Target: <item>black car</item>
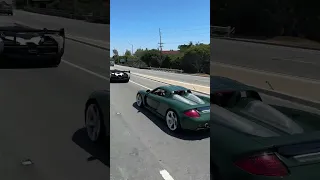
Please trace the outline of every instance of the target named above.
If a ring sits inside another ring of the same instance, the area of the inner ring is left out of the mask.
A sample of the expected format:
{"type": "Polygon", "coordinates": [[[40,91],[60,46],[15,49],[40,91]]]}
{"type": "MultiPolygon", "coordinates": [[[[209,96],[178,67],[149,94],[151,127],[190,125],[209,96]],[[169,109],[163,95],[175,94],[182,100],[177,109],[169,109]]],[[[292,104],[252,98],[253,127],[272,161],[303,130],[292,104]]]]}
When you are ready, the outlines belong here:
{"type": "Polygon", "coordinates": [[[6,61],[11,62],[20,61],[26,63],[32,62],[36,61],[40,63],[44,63],[52,67],[56,67],[59,66],[62,57],[64,53],[65,43],[65,31],[63,28],[58,30],[38,29],[31,28],[9,22],[0,22],[0,61],[6,61]]]}
{"type": "Polygon", "coordinates": [[[130,78],[130,75],[127,73],[130,73],[130,71],[124,71],[115,69],[111,69],[113,70],[110,70],[110,82],[122,82],[126,83],[129,82],[130,78]]]}

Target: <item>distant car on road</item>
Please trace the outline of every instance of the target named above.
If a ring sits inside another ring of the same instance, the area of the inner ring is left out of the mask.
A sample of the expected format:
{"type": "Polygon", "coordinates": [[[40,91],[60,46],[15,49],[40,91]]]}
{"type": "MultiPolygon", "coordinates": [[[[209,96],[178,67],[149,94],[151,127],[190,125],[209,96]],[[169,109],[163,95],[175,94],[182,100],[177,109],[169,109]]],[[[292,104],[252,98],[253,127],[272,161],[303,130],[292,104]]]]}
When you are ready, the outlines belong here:
{"type": "Polygon", "coordinates": [[[125,83],[129,82],[130,78],[130,74],[129,76],[130,71],[125,71],[114,69],[110,69],[110,82],[123,82],[125,83]]]}
{"type": "Polygon", "coordinates": [[[65,31],[63,28],[58,30],[39,29],[35,29],[27,27],[11,22],[4,22],[0,20],[0,61],[11,61],[9,62],[19,61],[25,62],[38,61],[44,63],[52,67],[56,67],[59,66],[62,57],[64,53],[65,43],[65,31]]]}
{"type": "Polygon", "coordinates": [[[170,131],[177,131],[182,129],[195,130],[209,129],[210,111],[210,101],[209,97],[202,96],[193,94],[190,90],[180,86],[173,86],[163,86],[156,88],[153,90],[141,90],[137,93],[136,98],[136,102],[137,106],[146,108],[166,121],[166,124],[170,131]]]}
{"type": "Polygon", "coordinates": [[[286,111],[276,106],[269,105],[263,102],[257,90],[239,82],[223,77],[211,76],[211,93],[210,97],[212,109],[211,116],[210,142],[211,170],[211,177],[215,180],[228,180],[239,179],[262,180],[296,180],[301,179],[316,180],[320,179],[320,120],[312,116],[305,118],[297,111],[290,109],[286,111]],[[296,112],[296,117],[291,113],[296,112]]]}
{"type": "Polygon", "coordinates": [[[3,1],[1,2],[0,3],[0,14],[12,15],[11,16],[13,15],[13,9],[12,5],[8,4],[3,1]]]}
{"type": "Polygon", "coordinates": [[[85,107],[85,125],[86,129],[89,139],[93,142],[100,143],[105,141],[107,136],[108,137],[109,137],[110,129],[110,120],[109,122],[110,116],[110,91],[104,90],[100,90],[102,91],[96,91],[91,94],[86,102],[85,107]]]}

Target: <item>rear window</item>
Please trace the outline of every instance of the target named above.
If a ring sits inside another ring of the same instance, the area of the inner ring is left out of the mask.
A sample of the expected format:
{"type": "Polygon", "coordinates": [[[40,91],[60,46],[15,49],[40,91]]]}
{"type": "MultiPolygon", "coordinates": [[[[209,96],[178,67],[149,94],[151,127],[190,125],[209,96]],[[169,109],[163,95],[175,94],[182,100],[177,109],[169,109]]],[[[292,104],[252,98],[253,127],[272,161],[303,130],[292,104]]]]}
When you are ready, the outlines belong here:
{"type": "Polygon", "coordinates": [[[173,97],[173,99],[178,100],[187,104],[194,105],[198,105],[205,104],[205,101],[204,101],[200,98],[189,91],[175,91],[173,97]]]}

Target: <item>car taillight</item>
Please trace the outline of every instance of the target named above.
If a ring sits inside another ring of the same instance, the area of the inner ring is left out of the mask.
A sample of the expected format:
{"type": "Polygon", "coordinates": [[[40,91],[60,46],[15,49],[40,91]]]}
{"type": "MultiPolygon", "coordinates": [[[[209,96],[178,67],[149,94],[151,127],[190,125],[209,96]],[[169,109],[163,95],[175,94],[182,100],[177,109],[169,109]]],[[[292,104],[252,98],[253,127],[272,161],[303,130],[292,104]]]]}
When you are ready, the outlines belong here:
{"type": "Polygon", "coordinates": [[[200,114],[195,110],[189,110],[183,113],[185,114],[185,115],[192,118],[196,118],[200,117],[200,114]]]}
{"type": "Polygon", "coordinates": [[[262,154],[253,156],[242,159],[235,162],[236,167],[237,166],[243,170],[249,173],[257,175],[270,176],[284,176],[288,175],[288,171],[286,167],[285,166],[275,154],[271,153],[264,153],[262,154]]]}

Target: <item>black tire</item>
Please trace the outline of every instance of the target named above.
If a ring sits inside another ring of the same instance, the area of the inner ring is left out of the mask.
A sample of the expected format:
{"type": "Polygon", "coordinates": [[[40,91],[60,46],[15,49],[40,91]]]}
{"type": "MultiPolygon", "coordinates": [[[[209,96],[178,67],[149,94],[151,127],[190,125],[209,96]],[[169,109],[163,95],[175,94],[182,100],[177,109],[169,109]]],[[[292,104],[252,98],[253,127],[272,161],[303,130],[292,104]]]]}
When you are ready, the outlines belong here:
{"type": "MultiPolygon", "coordinates": [[[[99,133],[100,132],[98,137],[96,141],[92,141],[92,142],[97,144],[104,143],[106,140],[106,135],[105,137],[106,131],[104,121],[104,117],[102,111],[100,107],[96,102],[97,101],[91,100],[87,102],[85,110],[85,126],[86,124],[87,118],[86,120],[87,115],[87,111],[89,106],[91,105],[95,105],[97,108],[100,115],[100,129],[99,133]]],[[[87,127],[86,130],[87,132],[87,127]]]]}
{"type": "Polygon", "coordinates": [[[136,98],[136,103],[139,108],[143,108],[144,106],[143,102],[143,98],[141,94],[139,93],[137,93],[136,98]],[[141,104],[139,106],[139,104],[137,100],[138,100],[138,96],[140,96],[141,100],[141,104]]]}
{"type": "Polygon", "coordinates": [[[167,127],[171,132],[180,132],[182,130],[179,118],[176,112],[177,111],[175,111],[172,109],[168,109],[166,113],[165,119],[167,127]],[[177,118],[177,128],[174,130],[170,129],[170,128],[167,122],[167,115],[170,111],[174,113],[177,118]]]}
{"type": "Polygon", "coordinates": [[[129,79],[123,82],[128,83],[130,79],[129,79]]]}

